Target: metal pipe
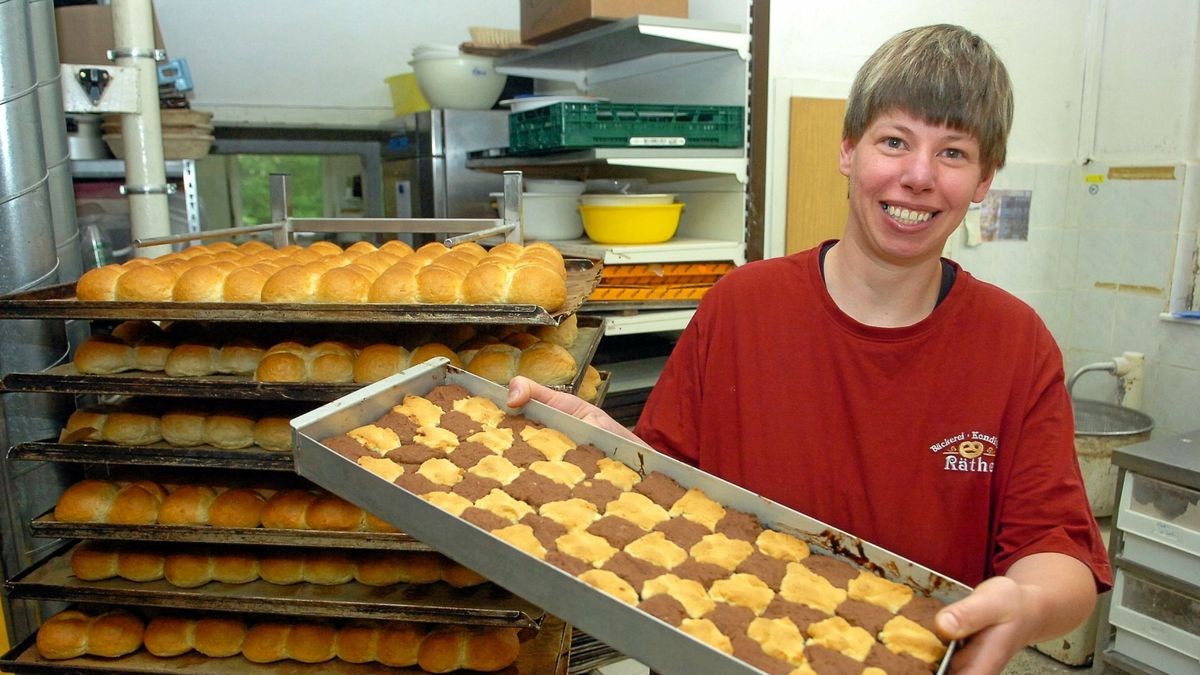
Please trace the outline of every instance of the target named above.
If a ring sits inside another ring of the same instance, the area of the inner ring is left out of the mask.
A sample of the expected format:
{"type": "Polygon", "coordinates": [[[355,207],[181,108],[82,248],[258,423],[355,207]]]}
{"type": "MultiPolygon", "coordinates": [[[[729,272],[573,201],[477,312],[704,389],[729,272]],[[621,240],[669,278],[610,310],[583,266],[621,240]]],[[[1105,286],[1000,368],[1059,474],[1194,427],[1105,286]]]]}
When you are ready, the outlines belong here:
{"type": "Polygon", "coordinates": [[[1073,388],[1079,377],[1088,372],[1104,371],[1114,375],[1117,369],[1117,364],[1113,361],[1107,361],[1088,364],[1075,371],[1067,380],[1067,390],[1073,399],[1073,388]]]}
{"type": "MultiPolygon", "coordinates": [[[[133,239],[150,239],[170,234],[170,226],[160,109],[159,105],[151,0],[112,0],[112,11],[116,64],[138,69],[138,113],[122,114],[122,128],[132,235],[133,239]]],[[[168,245],[134,249],[134,254],[141,257],[156,257],[170,252],[168,245]]]]}

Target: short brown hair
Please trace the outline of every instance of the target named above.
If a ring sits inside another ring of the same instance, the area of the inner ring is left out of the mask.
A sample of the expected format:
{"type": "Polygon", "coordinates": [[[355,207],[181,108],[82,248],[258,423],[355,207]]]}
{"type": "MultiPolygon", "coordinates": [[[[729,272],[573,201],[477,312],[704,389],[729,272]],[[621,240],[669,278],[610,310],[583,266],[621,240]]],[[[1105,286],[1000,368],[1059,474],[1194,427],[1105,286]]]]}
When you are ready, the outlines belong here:
{"type": "Polygon", "coordinates": [[[885,42],[860,68],[851,89],[844,121],[843,139],[857,142],[878,115],[895,110],[902,110],[933,124],[941,124],[972,134],[980,144],[985,174],[997,170],[1005,165],[1007,139],[1013,120],[1013,99],[1011,82],[1004,64],[985,40],[960,26],[941,24],[914,28],[900,33],[885,42]]]}

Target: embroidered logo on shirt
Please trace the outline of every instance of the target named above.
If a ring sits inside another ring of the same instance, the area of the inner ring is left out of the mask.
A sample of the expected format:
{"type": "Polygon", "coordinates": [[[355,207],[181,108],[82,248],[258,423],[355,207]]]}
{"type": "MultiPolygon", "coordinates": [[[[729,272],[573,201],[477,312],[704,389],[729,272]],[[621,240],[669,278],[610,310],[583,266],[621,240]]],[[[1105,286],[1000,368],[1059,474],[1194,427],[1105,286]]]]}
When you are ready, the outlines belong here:
{"type": "Polygon", "coordinates": [[[993,469],[998,447],[997,437],[977,431],[967,431],[951,436],[929,446],[931,451],[941,455],[944,471],[961,472],[990,473],[993,469]]]}

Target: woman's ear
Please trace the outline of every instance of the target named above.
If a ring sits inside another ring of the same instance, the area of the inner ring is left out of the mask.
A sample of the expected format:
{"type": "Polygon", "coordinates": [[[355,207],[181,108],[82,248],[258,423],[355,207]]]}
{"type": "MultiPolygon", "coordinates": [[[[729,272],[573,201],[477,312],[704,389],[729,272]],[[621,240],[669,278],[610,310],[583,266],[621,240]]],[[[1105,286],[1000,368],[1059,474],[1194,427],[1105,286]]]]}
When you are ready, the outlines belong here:
{"type": "Polygon", "coordinates": [[[843,138],[840,146],[839,161],[840,172],[845,176],[849,177],[854,151],[857,141],[853,141],[847,138],[843,138]]]}
{"type": "Polygon", "coordinates": [[[990,187],[995,176],[995,170],[991,170],[984,178],[982,178],[976,188],[972,198],[972,203],[978,203],[982,202],[987,193],[990,189],[990,187]]]}

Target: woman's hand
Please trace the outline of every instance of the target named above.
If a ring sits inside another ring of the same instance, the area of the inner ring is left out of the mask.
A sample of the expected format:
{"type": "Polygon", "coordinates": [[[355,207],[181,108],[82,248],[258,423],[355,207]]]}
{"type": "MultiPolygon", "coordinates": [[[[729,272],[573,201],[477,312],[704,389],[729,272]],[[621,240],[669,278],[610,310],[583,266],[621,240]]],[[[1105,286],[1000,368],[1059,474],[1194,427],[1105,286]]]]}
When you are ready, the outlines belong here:
{"type": "Polygon", "coordinates": [[[517,376],[510,381],[507,405],[511,408],[521,408],[531,400],[537,401],[605,430],[642,445],[647,445],[625,427],[613,419],[600,408],[574,395],[549,388],[523,376],[517,376]]]}
{"type": "Polygon", "coordinates": [[[1027,646],[1067,633],[1086,619],[1095,604],[1096,592],[1091,573],[1085,565],[1072,557],[1057,553],[1038,553],[1023,558],[1012,565],[1006,575],[985,580],[967,597],[942,609],[935,617],[935,625],[944,638],[964,641],[953,657],[951,670],[956,673],[985,674],[1000,673],[1014,655],[1027,646]]]}

